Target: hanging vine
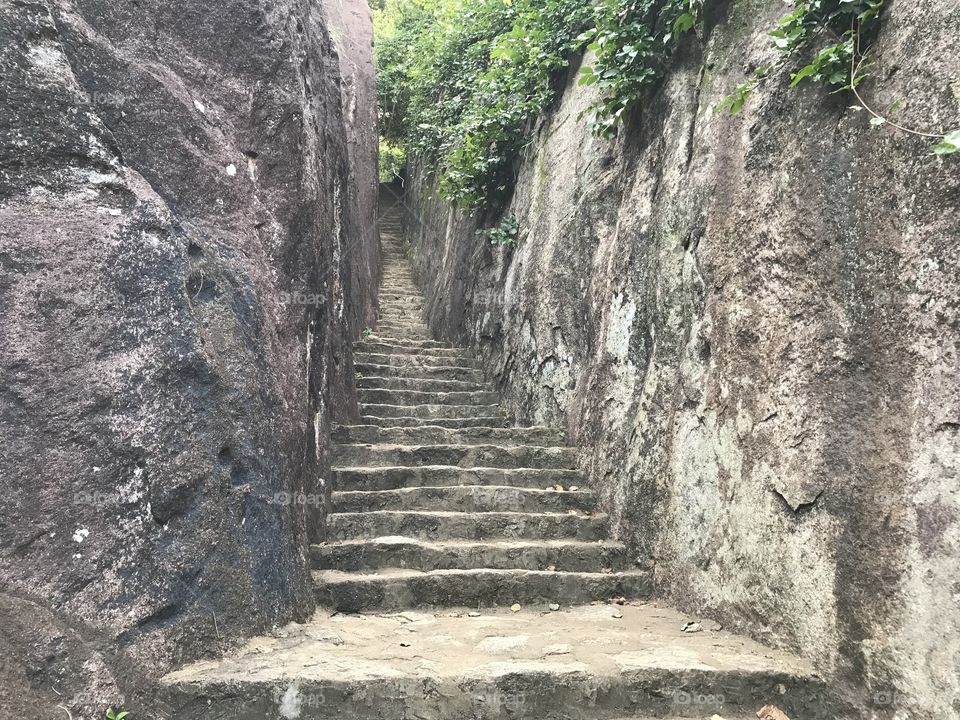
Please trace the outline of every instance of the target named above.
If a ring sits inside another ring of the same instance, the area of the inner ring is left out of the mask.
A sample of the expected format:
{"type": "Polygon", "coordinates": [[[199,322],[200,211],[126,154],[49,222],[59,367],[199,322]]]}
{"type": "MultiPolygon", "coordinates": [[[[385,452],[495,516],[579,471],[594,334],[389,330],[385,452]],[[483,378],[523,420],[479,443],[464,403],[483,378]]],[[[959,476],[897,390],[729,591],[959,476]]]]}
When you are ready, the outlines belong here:
{"type": "MultiPolygon", "coordinates": [[[[936,155],[949,155],[960,151],[960,129],[949,132],[916,129],[894,121],[867,102],[859,89],[872,64],[869,53],[871,40],[876,31],[885,0],[814,0],[796,4],[794,10],[781,18],[774,30],[769,33],[772,46],[780,57],[776,64],[758,67],[749,80],[733,89],[717,108],[736,115],[741,110],[759,85],[773,76],[775,70],[790,69],[790,88],[806,81],[826,84],[838,92],[850,91],[856,101],[855,108],[869,112],[873,126],[889,126],[907,134],[935,140],[932,150],[936,155]],[[810,60],[809,53],[817,46],[821,47],[810,60]]],[[[895,103],[886,110],[888,114],[894,112],[901,103],[895,103]]]]}

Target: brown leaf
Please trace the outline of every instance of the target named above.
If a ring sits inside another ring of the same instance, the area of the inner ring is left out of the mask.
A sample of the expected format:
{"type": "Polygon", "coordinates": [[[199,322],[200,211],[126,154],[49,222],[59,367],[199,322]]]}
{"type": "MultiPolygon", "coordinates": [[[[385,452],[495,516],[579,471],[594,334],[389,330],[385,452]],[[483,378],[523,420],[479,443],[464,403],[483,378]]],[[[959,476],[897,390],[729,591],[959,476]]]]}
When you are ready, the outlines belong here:
{"type": "Polygon", "coordinates": [[[757,718],[760,720],[790,720],[790,718],[780,709],[773,705],[767,705],[757,712],[757,718]]]}

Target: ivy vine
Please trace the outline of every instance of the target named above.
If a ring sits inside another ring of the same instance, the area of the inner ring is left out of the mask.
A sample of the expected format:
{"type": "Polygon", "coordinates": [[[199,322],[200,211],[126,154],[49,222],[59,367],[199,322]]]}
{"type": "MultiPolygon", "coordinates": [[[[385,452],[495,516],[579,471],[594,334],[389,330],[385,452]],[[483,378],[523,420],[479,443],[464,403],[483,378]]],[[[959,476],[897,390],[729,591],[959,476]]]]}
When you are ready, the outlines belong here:
{"type": "MultiPolygon", "coordinates": [[[[779,58],[775,64],[757,68],[746,82],[737,86],[724,99],[717,108],[735,115],[740,112],[760,84],[776,74],[777,70],[789,70],[791,89],[806,81],[825,84],[836,92],[850,91],[856,101],[855,109],[869,112],[873,126],[887,125],[906,133],[935,140],[932,151],[936,155],[949,155],[960,151],[960,130],[949,132],[933,132],[911,128],[893,121],[870,105],[858,89],[866,77],[871,66],[869,47],[878,27],[885,0],[812,0],[796,3],[792,11],[779,19],[776,28],[769,33],[772,47],[777,51],[779,58]]],[[[888,108],[887,113],[896,111],[899,101],[888,108]]]]}

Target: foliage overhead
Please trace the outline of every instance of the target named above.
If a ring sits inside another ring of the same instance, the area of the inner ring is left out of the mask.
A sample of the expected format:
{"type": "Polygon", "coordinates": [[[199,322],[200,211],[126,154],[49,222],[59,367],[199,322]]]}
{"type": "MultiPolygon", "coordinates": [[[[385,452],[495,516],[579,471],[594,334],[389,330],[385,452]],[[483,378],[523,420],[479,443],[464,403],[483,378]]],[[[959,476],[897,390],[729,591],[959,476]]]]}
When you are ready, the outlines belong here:
{"type": "MultiPolygon", "coordinates": [[[[579,83],[598,87],[599,99],[585,112],[596,135],[613,137],[621,123],[665,72],[681,37],[699,24],[705,0],[373,0],[374,10],[384,177],[394,177],[409,157],[436,172],[440,190],[447,199],[466,209],[497,205],[510,194],[518,156],[530,140],[538,116],[553,103],[562,85],[563,72],[578,53],[590,51],[588,66],[582,67],[579,83]]],[[[871,108],[857,91],[869,68],[869,43],[877,29],[885,0],[792,0],[792,8],[769,34],[777,63],[755,69],[748,81],[734,89],[719,107],[736,115],[761,83],[788,70],[791,88],[805,82],[823,83],[837,92],[851,92],[860,108],[871,113],[873,126],[888,125],[906,132],[936,139],[935,153],[945,155],[960,151],[957,133],[927,133],[900,126],[871,108]]]]}
{"type": "Polygon", "coordinates": [[[405,144],[410,155],[438,170],[440,190],[445,197],[463,207],[474,208],[496,203],[507,195],[512,184],[515,159],[529,141],[536,118],[552,103],[558,92],[561,71],[569,66],[570,58],[588,45],[597,58],[580,82],[598,84],[605,98],[591,110],[594,131],[609,137],[646,88],[662,74],[678,35],[694,27],[702,0],[538,0],[383,0],[382,7],[374,9],[382,136],[392,145],[405,144]]]}

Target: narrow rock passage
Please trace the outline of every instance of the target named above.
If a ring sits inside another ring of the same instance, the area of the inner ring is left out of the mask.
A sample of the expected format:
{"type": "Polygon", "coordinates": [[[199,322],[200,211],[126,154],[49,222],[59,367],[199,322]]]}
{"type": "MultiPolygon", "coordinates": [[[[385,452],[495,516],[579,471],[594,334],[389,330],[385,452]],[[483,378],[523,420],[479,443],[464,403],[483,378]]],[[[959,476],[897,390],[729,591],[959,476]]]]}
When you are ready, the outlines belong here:
{"type": "Polygon", "coordinates": [[[606,520],[576,467],[575,450],[564,446],[562,433],[546,427],[511,427],[471,353],[433,340],[420,315],[424,304],[401,248],[399,217],[389,212],[381,228],[386,262],[377,331],[355,344],[363,424],[336,428],[333,505],[327,543],[312,548],[320,610],[309,624],[288,627],[271,637],[257,639],[224,661],[190,666],[166,678],[184,717],[208,717],[202,713],[215,706],[224,718],[419,718],[440,720],[522,718],[708,717],[719,712],[728,720],[747,717],[769,702],[804,711],[820,705],[823,686],[803,661],[725,632],[708,622],[691,628],[688,617],[643,600],[651,592],[649,573],[633,566],[624,546],[607,538],[606,520]]]}

